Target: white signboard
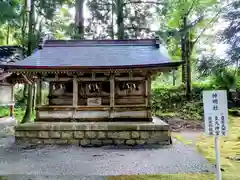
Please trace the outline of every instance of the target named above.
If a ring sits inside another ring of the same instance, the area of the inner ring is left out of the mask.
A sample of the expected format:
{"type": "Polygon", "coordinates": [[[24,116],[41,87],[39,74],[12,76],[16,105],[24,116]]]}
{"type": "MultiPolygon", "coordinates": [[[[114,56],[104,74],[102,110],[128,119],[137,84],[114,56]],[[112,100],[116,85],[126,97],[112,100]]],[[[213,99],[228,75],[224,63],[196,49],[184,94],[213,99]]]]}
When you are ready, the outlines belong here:
{"type": "Polygon", "coordinates": [[[228,110],[227,103],[228,105],[226,91],[222,90],[217,90],[215,91],[203,91],[204,114],[205,122],[205,131],[207,135],[214,136],[225,136],[227,135],[228,127],[228,110]]]}
{"type": "Polygon", "coordinates": [[[101,105],[102,101],[101,103],[102,99],[99,97],[95,98],[88,98],[87,101],[87,105],[90,106],[96,106],[101,105]]]}
{"type": "Polygon", "coordinates": [[[0,85],[0,106],[3,106],[14,105],[14,101],[12,95],[13,95],[12,91],[12,89],[13,91],[12,86],[4,85],[0,85]]]}

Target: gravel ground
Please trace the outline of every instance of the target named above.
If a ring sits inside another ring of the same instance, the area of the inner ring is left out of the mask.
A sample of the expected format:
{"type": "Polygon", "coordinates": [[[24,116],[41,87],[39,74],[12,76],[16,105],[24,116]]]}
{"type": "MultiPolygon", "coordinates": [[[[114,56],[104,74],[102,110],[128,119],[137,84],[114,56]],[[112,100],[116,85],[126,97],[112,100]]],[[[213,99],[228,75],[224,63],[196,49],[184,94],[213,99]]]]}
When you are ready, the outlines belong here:
{"type": "MultiPolygon", "coordinates": [[[[10,136],[14,134],[14,129],[13,127],[16,123],[17,122],[13,119],[9,118],[0,118],[0,137],[5,137],[10,136]]],[[[1,143],[0,145],[1,147],[1,143]]]]}
{"type": "Polygon", "coordinates": [[[102,176],[70,176],[72,175],[66,176],[68,175],[62,176],[63,175],[59,176],[41,176],[25,175],[9,175],[7,176],[0,176],[0,180],[107,180],[107,178],[102,176]]]}
{"type": "MultiPolygon", "coordinates": [[[[106,178],[103,176],[114,175],[147,174],[190,173],[213,172],[214,170],[213,166],[206,161],[196,150],[194,147],[185,146],[185,145],[175,140],[173,146],[159,147],[131,148],[127,147],[118,148],[114,147],[90,148],[84,148],[73,146],[46,146],[42,147],[38,146],[29,147],[19,146],[14,144],[14,138],[10,136],[0,138],[0,175],[8,175],[8,180],[22,180],[59,179],[65,179],[102,180],[106,178]]],[[[0,122],[0,130],[3,126],[0,122]]]]}
{"type": "Polygon", "coordinates": [[[37,175],[53,175],[90,176],[94,175],[98,176],[130,174],[150,174],[173,173],[189,173],[214,171],[211,165],[192,148],[186,146],[181,143],[177,142],[171,147],[159,148],[148,148],[136,149],[122,148],[120,149],[111,147],[95,148],[84,148],[71,146],[56,146],[34,147],[21,147],[13,144],[13,139],[11,138],[5,138],[0,140],[2,146],[0,149],[0,174],[14,174],[37,175]]]}

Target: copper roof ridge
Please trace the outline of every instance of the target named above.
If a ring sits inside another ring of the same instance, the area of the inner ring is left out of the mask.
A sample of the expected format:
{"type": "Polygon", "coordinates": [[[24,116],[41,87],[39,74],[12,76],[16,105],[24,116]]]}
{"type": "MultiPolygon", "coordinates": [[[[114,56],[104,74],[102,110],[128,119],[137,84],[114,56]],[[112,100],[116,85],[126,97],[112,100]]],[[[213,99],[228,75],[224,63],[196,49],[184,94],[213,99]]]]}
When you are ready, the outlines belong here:
{"type": "Polygon", "coordinates": [[[65,47],[84,46],[101,45],[139,45],[147,45],[152,46],[156,44],[156,39],[130,39],[126,40],[46,40],[44,44],[44,47],[65,47]]]}

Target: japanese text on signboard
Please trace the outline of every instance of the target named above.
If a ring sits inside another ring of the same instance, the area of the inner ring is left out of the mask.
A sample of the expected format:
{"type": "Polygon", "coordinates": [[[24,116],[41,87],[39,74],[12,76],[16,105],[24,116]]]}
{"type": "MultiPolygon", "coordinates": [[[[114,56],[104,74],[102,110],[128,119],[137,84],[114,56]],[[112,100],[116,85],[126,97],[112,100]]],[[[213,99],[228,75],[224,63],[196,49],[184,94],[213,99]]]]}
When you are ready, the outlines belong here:
{"type": "Polygon", "coordinates": [[[224,91],[204,91],[203,96],[204,106],[205,126],[205,130],[208,135],[213,136],[219,136],[221,135],[225,136],[227,131],[227,121],[228,117],[227,108],[227,101],[226,92],[224,91]]]}

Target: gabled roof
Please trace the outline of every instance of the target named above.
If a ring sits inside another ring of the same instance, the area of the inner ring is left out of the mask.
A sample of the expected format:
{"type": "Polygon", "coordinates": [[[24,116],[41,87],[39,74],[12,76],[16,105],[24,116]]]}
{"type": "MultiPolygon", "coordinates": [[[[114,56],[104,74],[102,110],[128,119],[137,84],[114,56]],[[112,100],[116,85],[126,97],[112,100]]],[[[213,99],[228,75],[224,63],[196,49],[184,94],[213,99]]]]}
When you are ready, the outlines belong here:
{"type": "Polygon", "coordinates": [[[175,67],[181,64],[181,62],[174,62],[170,60],[164,48],[161,44],[159,46],[159,41],[154,39],[146,39],[142,40],[46,40],[42,48],[35,52],[30,56],[21,61],[10,64],[4,67],[8,68],[21,69],[59,69],[65,68],[74,69],[78,69],[85,68],[83,69],[122,68],[147,67],[169,67],[173,66],[175,67]]]}
{"type": "Polygon", "coordinates": [[[22,60],[23,59],[23,55],[22,50],[19,46],[0,46],[0,64],[6,64],[11,63],[22,60]]]}

